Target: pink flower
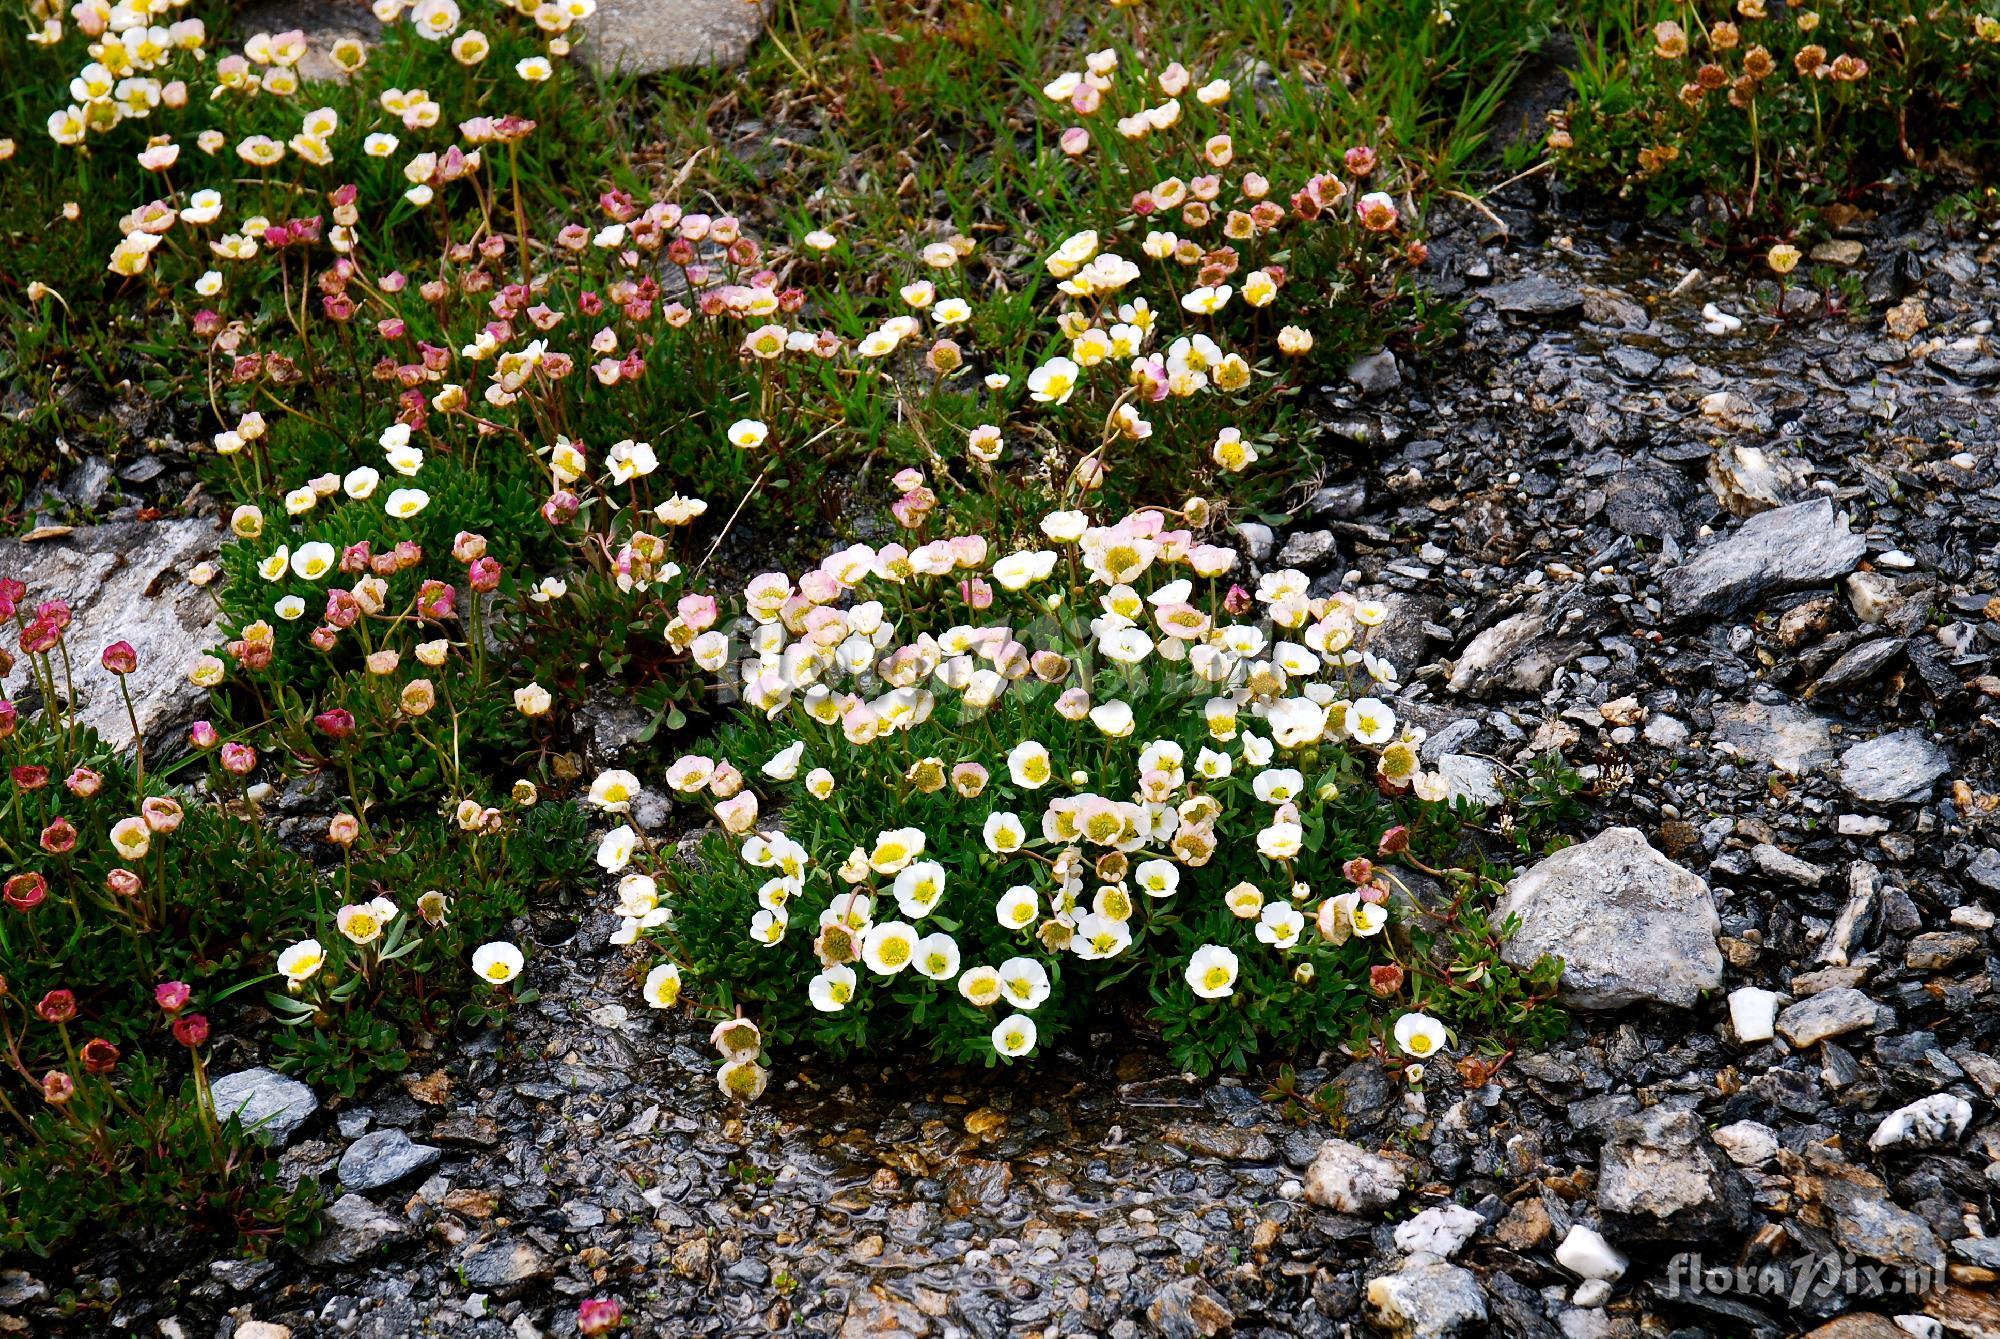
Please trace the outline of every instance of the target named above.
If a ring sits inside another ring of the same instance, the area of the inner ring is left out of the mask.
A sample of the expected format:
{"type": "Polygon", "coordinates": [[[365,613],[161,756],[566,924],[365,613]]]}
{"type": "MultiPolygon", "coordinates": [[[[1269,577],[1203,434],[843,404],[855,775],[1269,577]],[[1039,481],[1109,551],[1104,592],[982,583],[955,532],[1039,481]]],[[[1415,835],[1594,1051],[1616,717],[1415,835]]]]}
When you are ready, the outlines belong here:
{"type": "Polygon", "coordinates": [[[17,874],[7,879],[4,889],[4,900],[19,911],[29,911],[40,905],[46,899],[47,885],[44,876],[38,873],[29,872],[17,874]]]}
{"type": "Polygon", "coordinates": [[[578,1305],[578,1325],[579,1333],[586,1336],[599,1336],[609,1333],[620,1325],[623,1319],[622,1306],[616,1299],[601,1298],[585,1300],[578,1305]]]}
{"type": "Polygon", "coordinates": [[[223,745],[221,752],[221,763],[225,771],[238,776],[247,775],[254,770],[257,764],[257,755],[254,748],[245,744],[232,742],[223,745]]]}
{"type": "Polygon", "coordinates": [[[48,992],[36,1006],[36,1013],[43,1021],[58,1024],[73,1020],[76,1016],[76,1001],[73,992],[67,989],[56,989],[48,992]]]}
{"type": "Polygon", "coordinates": [[[75,1090],[74,1082],[65,1071],[49,1071],[42,1080],[42,1088],[45,1100],[49,1104],[59,1106],[65,1104],[73,1097],[75,1090]]]}
{"type": "Polygon", "coordinates": [[[43,828],[39,838],[39,844],[46,853],[61,855],[75,850],[78,838],[77,830],[67,819],[59,815],[43,828]]]}
{"type": "Polygon", "coordinates": [[[336,708],[318,714],[314,718],[314,725],[324,733],[337,740],[350,737],[355,733],[356,725],[355,719],[351,712],[343,708],[336,708]]]}
{"type": "Polygon", "coordinates": [[[130,674],[136,670],[138,662],[136,649],[127,641],[119,640],[105,647],[101,656],[101,662],[104,668],[110,672],[121,676],[130,674]]]}
{"type": "Polygon", "coordinates": [[[212,723],[205,720],[198,720],[191,726],[189,735],[191,747],[204,751],[213,748],[219,740],[219,735],[212,723]]]}
{"type": "Polygon", "coordinates": [[[184,982],[176,981],[163,982],[156,987],[155,994],[156,1003],[166,1013],[175,1014],[187,1005],[191,997],[191,987],[184,982]]]}
{"type": "Polygon", "coordinates": [[[193,1014],[177,1017],[172,1024],[172,1032],[177,1041],[191,1049],[199,1047],[208,1040],[210,1030],[208,1021],[204,1015],[193,1014]]]}

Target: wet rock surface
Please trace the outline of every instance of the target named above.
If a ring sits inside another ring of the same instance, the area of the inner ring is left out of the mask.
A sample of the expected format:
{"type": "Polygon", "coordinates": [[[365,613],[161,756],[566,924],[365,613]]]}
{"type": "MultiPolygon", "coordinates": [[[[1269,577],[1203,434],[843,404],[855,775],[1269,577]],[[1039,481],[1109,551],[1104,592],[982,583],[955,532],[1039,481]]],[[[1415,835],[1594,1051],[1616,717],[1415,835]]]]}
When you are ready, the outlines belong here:
{"type": "MultiPolygon", "coordinates": [[[[349,1101],[323,1093],[284,1154],[288,1172],[326,1187],[328,1232],[303,1258],[278,1251],[271,1265],[166,1261],[118,1246],[69,1271],[38,1261],[0,1279],[0,1310],[34,1333],[241,1333],[246,1317],[308,1335],[573,1335],[579,1298],[619,1296],[640,1335],[1182,1335],[1871,1336],[2000,1334],[1994,899],[1999,896],[2000,457],[1978,357],[2000,299],[1989,237],[1950,238],[1920,209],[1844,238],[1868,290],[1852,309],[1775,319],[1656,236],[1628,239],[1498,200],[1514,247],[1485,243],[1483,219],[1434,238],[1434,284],[1468,303],[1466,341],[1446,359],[1398,358],[1325,388],[1325,416],[1361,435],[1290,529],[1239,527],[1256,567],[1310,547],[1321,583],[1423,602],[1425,633],[1403,663],[1402,713],[1434,724],[1435,753],[1486,762],[1485,780],[1518,792],[1536,759],[1556,752],[1590,788],[1579,866],[1619,847],[1655,881],[1682,967],[1576,1014],[1568,1037],[1490,1069],[1433,1061],[1421,1093],[1344,1054],[1294,1057],[1301,1088],[1333,1087],[1339,1121],[1297,1119],[1252,1078],[1188,1082],[1117,1018],[1079,1049],[1005,1076],[849,1065],[790,1055],[757,1108],[725,1105],[697,1035],[643,1008],[603,900],[535,909],[529,977],[541,999],[422,1064],[445,1075],[436,1106],[392,1085],[349,1101]],[[437,1157],[378,1190],[337,1189],[356,1142],[389,1130],[437,1157]],[[1898,336],[1884,315],[1915,300],[1927,325],[1898,336]],[[1735,334],[1702,329],[1709,302],[1743,319],[1735,334]],[[65,1319],[51,1299],[66,1290],[88,1302],[65,1319]]],[[[1503,803],[1486,820],[1499,855],[1528,811],[1503,803]]]]}

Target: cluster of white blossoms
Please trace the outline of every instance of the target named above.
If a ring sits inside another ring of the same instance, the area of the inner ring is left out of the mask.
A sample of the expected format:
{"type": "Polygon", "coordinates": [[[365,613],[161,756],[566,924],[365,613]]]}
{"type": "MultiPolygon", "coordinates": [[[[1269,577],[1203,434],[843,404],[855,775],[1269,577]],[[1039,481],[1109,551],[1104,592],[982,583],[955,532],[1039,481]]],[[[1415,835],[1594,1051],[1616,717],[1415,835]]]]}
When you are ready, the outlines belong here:
{"type": "MultiPolygon", "coordinates": [[[[1322,747],[1372,759],[1377,785],[1438,800],[1449,788],[1417,764],[1422,732],[1402,726],[1379,696],[1396,688],[1396,669],[1368,649],[1388,610],[1343,593],[1313,597],[1301,572],[1267,573],[1254,591],[1218,589],[1238,557],[1147,509],[1105,526],[1066,510],[1040,523],[1049,546],[992,556],[983,538],[843,549],[797,580],[766,573],[747,585],[747,649],[737,666],[746,702],[770,722],[782,744],[757,766],[758,786],[785,799],[783,814],[765,814],[744,770],[726,760],[684,755],[665,774],[673,792],[710,803],[749,872],[741,933],[773,953],[806,935],[812,971],[796,984],[815,1012],[835,1014],[914,975],[990,1014],[993,1054],[1021,1057],[1037,1046],[1036,1011],[1050,999],[1063,961],[1106,962],[1131,954],[1158,908],[1190,921],[1219,904],[1252,932],[1245,939],[1283,956],[1312,934],[1333,945],[1379,935],[1388,920],[1386,887],[1360,879],[1331,896],[1315,897],[1308,875],[1306,811],[1338,794],[1320,775],[1322,747]],[[844,801],[854,789],[886,786],[912,794],[956,796],[965,816],[947,825],[854,828],[844,801]],[[974,621],[918,629],[896,612],[953,609],[974,621]],[[1239,872],[1253,849],[1257,875],[1220,884],[1198,872],[1215,863],[1239,872]],[[844,847],[812,850],[803,834],[844,847]]],[[[1238,953],[1220,944],[1193,946],[1183,974],[1197,997],[1223,999],[1237,987],[1238,953]]],[[[624,911],[635,934],[654,913],[650,891],[624,911]]]]}
{"type": "MultiPolygon", "coordinates": [[[[145,119],[161,106],[179,107],[187,101],[187,86],[179,79],[163,78],[178,55],[200,60],[206,40],[205,25],[201,19],[172,17],[188,0],[123,0],[111,5],[102,0],[83,0],[71,9],[68,17],[87,39],[87,60],[69,84],[70,105],[49,114],[47,132],[59,144],[81,146],[91,135],[106,133],[126,120],[145,119]]],[[[30,13],[35,25],[28,39],[40,45],[54,46],[65,38],[64,7],[53,0],[31,0],[30,13]]]]}

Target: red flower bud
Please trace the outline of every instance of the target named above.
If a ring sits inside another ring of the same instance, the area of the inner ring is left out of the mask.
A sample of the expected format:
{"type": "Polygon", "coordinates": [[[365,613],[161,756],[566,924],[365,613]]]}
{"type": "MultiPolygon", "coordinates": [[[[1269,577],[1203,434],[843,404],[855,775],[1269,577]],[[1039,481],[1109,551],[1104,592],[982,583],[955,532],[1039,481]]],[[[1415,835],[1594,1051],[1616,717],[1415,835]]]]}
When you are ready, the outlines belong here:
{"type": "Polygon", "coordinates": [[[76,1017],[76,1003],[74,993],[67,989],[56,989],[48,992],[36,1007],[36,1013],[43,1021],[51,1023],[66,1023],[76,1017]]]}
{"type": "Polygon", "coordinates": [[[85,1043],[81,1049],[81,1058],[87,1073],[100,1076],[110,1073],[121,1055],[117,1046],[104,1038],[93,1038],[85,1043]]]}
{"type": "Polygon", "coordinates": [[[38,907],[45,899],[48,891],[45,877],[37,872],[15,874],[5,882],[4,899],[10,906],[22,911],[28,911],[38,907]]]}
{"type": "Polygon", "coordinates": [[[1377,964],[1370,967],[1370,989],[1378,997],[1386,998],[1396,995],[1402,989],[1405,978],[1404,968],[1395,964],[1377,964]]]}
{"type": "Polygon", "coordinates": [[[321,731],[333,739],[339,740],[349,738],[356,732],[356,722],[351,712],[343,708],[336,708],[318,714],[314,718],[314,724],[321,731]]]}
{"type": "Polygon", "coordinates": [[[177,1041],[191,1049],[201,1046],[208,1040],[210,1030],[208,1020],[201,1014],[191,1014],[177,1017],[172,1024],[172,1032],[177,1041]]]}

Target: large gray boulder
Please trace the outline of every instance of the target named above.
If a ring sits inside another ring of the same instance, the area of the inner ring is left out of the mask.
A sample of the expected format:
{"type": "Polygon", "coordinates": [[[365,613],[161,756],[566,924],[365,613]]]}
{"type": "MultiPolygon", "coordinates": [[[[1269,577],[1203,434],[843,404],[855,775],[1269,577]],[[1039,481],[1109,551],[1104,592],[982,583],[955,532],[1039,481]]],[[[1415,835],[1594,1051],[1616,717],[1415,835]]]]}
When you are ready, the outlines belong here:
{"type": "MultiPolygon", "coordinates": [[[[138,652],[138,670],[127,677],[140,729],[151,749],[160,750],[191,717],[206,693],[189,682],[188,671],[194,659],[219,641],[219,624],[213,595],[188,583],[188,574],[202,561],[217,555],[223,534],[217,523],[203,518],[152,522],[125,522],[79,528],[65,535],[37,541],[0,541],[0,570],[25,582],[31,604],[53,598],[70,602],[73,621],[65,634],[80,719],[116,749],[130,749],[134,738],[117,679],[99,663],[103,647],[122,639],[138,652]]],[[[5,681],[9,696],[17,698],[32,685],[32,669],[25,654],[5,681]]],[[[58,667],[57,689],[68,692],[58,667]]]]}
{"type": "Polygon", "coordinates": [[[1831,501],[1823,497],[1763,512],[1750,518],[1737,531],[1714,542],[1663,577],[1668,614],[1680,620],[1742,612],[1767,595],[1828,582],[1850,573],[1866,551],[1865,537],[1851,532],[1846,517],[1836,515],[1831,501]]]}
{"type": "Polygon", "coordinates": [[[762,32],[769,8],[758,0],[599,0],[598,12],[582,26],[584,39],[581,48],[599,68],[634,75],[648,75],[691,66],[732,67],[741,64],[762,32]]]}
{"type": "Polygon", "coordinates": [[[1607,1009],[1642,1003],[1684,1008],[1721,985],[1723,962],[1717,940],[1720,922],[1706,883],[1652,848],[1638,830],[1619,826],[1552,855],[1511,882],[1497,909],[1497,917],[1519,916],[1520,926],[1501,951],[1508,964],[1525,970],[1546,953],[1565,962],[1561,992],[1568,1003],[1578,1008],[1607,1009]]]}

